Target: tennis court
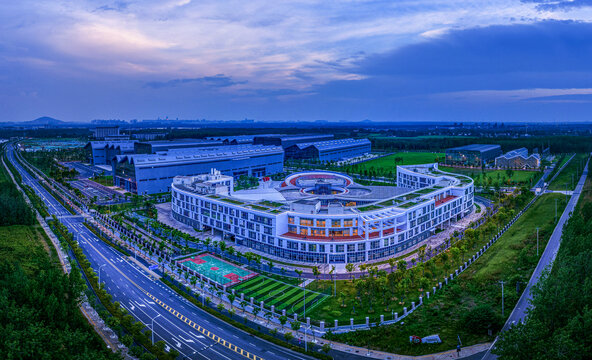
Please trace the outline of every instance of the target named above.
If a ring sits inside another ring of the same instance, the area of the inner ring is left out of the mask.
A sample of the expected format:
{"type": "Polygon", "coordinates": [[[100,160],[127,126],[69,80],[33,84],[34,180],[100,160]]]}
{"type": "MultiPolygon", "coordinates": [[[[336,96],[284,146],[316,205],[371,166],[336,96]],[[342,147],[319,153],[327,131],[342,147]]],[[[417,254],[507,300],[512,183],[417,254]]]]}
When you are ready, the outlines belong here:
{"type": "Polygon", "coordinates": [[[241,282],[256,276],[257,274],[248,270],[239,267],[209,254],[200,254],[202,255],[192,256],[178,261],[178,263],[197,273],[206,277],[221,285],[233,286],[241,282]]]}

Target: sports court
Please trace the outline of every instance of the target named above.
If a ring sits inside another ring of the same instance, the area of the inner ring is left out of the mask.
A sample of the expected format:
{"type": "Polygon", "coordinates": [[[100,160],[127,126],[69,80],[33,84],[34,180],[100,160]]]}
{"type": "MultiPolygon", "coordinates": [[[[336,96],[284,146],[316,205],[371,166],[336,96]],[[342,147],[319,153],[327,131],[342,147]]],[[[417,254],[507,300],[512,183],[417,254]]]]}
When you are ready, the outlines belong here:
{"type": "Polygon", "coordinates": [[[178,261],[178,263],[184,265],[189,269],[210,279],[219,284],[223,285],[232,286],[258,275],[258,274],[236,266],[228,262],[222,260],[209,254],[200,254],[202,255],[192,256],[178,261]]]}

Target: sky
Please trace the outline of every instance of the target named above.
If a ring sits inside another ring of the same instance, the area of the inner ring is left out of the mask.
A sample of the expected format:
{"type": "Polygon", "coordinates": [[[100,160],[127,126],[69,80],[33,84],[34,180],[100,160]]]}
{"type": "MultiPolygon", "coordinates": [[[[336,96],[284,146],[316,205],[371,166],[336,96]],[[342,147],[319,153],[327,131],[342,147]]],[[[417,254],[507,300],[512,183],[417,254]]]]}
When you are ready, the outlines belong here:
{"type": "Polygon", "coordinates": [[[230,120],[249,118],[261,121],[362,121],[519,121],[548,122],[589,121],[592,110],[592,0],[482,0],[404,0],[370,1],[342,0],[262,1],[176,0],[108,1],[86,0],[21,0],[0,2],[0,121],[28,121],[40,116],[49,116],[66,121],[89,121],[93,119],[147,119],[164,118],[230,120]]]}

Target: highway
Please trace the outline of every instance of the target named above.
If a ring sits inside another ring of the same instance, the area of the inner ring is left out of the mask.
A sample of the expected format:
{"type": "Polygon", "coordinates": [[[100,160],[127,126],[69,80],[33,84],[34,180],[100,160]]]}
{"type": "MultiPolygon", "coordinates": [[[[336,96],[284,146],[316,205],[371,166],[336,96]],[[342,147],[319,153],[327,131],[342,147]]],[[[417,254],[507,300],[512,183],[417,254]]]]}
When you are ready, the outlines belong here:
{"type": "Polygon", "coordinates": [[[84,216],[73,216],[26,171],[15,161],[13,148],[8,146],[7,157],[21,175],[24,183],[32,188],[47,205],[50,214],[58,216],[60,220],[75,236],[88,259],[108,291],[113,297],[113,301],[118,301],[132,315],[150,328],[154,319],[154,341],[164,340],[169,347],[178,350],[182,359],[225,359],[232,360],[245,358],[250,359],[308,359],[309,357],[296,353],[248,334],[203,311],[172,291],[163,284],[150,278],[148,274],[130,260],[100,240],[88,229],[83,224],[84,216]]]}
{"type": "MultiPolygon", "coordinates": [[[[531,289],[538,281],[542,273],[547,267],[552,265],[559,249],[564,225],[569,219],[577,203],[586,179],[588,171],[588,164],[587,164],[572,196],[569,201],[554,230],[540,259],[523,293],[502,329],[502,332],[508,329],[514,324],[524,320],[532,298],[531,289]]],[[[492,360],[498,357],[491,353],[491,349],[485,353],[482,360],[492,360]]],[[[495,347],[495,340],[491,347],[495,347]]]]}

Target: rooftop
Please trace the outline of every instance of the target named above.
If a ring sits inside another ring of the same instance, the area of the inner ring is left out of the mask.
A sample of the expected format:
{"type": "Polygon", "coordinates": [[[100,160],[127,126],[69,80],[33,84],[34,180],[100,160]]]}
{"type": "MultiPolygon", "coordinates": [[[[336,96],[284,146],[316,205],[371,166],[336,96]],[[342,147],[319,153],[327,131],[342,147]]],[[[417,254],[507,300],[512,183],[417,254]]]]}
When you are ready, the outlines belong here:
{"type": "Polygon", "coordinates": [[[478,151],[482,152],[499,149],[501,150],[501,146],[500,145],[488,144],[471,144],[469,145],[468,145],[447,149],[447,151],[450,150],[463,151],[461,150],[468,151],[478,151]]]}

